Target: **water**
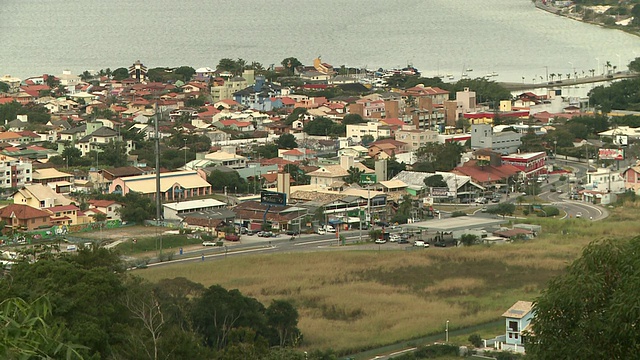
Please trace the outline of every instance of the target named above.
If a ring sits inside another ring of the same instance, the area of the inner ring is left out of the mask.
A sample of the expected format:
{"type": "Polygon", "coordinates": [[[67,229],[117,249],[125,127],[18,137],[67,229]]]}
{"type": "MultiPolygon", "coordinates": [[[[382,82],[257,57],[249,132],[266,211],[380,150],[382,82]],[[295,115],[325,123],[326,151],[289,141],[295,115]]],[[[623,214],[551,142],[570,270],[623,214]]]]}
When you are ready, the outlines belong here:
{"type": "Polygon", "coordinates": [[[399,68],[413,63],[426,76],[453,74],[457,80],[468,67],[472,78],[494,72],[500,74],[493,79],[501,81],[531,82],[552,73],[588,73],[589,69],[602,69],[607,61],[621,69],[640,52],[640,38],[622,32],[585,24],[549,14],[535,8],[530,0],[416,0],[386,1],[326,0],[322,2],[283,0],[259,1],[252,0],[180,1],[161,0],[138,2],[127,0],[1,0],[0,5],[0,73],[24,78],[45,73],[60,74],[67,68],[78,75],[85,70],[126,67],[139,58],[147,67],[188,65],[196,68],[206,66],[215,67],[221,58],[228,57],[279,65],[283,58],[295,56],[305,65],[321,54],[323,60],[336,66],[399,68]]]}

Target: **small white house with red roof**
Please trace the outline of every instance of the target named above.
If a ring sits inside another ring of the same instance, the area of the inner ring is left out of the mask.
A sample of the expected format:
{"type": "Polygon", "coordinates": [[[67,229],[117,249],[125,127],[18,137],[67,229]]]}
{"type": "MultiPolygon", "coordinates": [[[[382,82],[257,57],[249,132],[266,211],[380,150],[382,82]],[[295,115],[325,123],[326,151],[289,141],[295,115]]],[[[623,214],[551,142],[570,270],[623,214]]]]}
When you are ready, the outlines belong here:
{"type": "Polygon", "coordinates": [[[92,210],[96,210],[107,215],[107,220],[120,220],[120,216],[119,209],[123,206],[115,201],[111,200],[89,200],[89,209],[84,213],[88,214],[92,210]]]}
{"type": "Polygon", "coordinates": [[[282,158],[288,161],[299,162],[308,159],[313,158],[316,152],[310,149],[300,148],[290,149],[292,150],[282,149],[278,149],[278,157],[282,158]]]}

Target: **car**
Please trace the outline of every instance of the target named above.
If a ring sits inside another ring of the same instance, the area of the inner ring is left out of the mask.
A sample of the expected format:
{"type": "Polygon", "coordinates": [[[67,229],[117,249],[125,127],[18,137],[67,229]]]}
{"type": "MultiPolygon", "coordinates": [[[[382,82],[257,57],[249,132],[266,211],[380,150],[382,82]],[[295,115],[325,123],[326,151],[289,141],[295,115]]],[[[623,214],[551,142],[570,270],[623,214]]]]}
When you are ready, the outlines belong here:
{"type": "Polygon", "coordinates": [[[380,239],[376,239],[375,242],[377,244],[385,244],[386,242],[387,241],[383,238],[378,238],[380,239]]]}
{"type": "Polygon", "coordinates": [[[483,213],[488,211],[488,208],[486,207],[482,207],[480,211],[483,212],[483,213]]]}
{"type": "Polygon", "coordinates": [[[420,247],[425,247],[425,242],[421,240],[416,240],[415,242],[414,240],[413,246],[420,247]]]}
{"type": "Polygon", "coordinates": [[[391,234],[389,240],[391,242],[396,242],[400,240],[400,236],[396,234],[391,234]]]}
{"type": "Polygon", "coordinates": [[[557,189],[556,191],[558,194],[562,193],[562,190],[561,189],[557,189]]]}
{"type": "Polygon", "coordinates": [[[410,242],[406,239],[402,238],[396,242],[399,244],[407,244],[410,242]]]}
{"type": "Polygon", "coordinates": [[[494,198],[490,201],[493,203],[499,203],[500,199],[498,198],[494,198]]]}
{"type": "Polygon", "coordinates": [[[263,237],[265,233],[264,231],[259,231],[255,234],[259,237],[263,237]]]}
{"type": "Polygon", "coordinates": [[[216,246],[216,243],[212,241],[204,241],[203,243],[202,241],[202,246],[216,246]]]}
{"type": "Polygon", "coordinates": [[[317,233],[317,234],[321,235],[325,235],[326,233],[326,231],[324,229],[320,228],[316,231],[317,233]]]}
{"type": "Polygon", "coordinates": [[[292,236],[296,236],[300,234],[299,231],[293,230],[289,230],[285,233],[288,235],[292,236]]]}
{"type": "Polygon", "coordinates": [[[582,216],[582,212],[577,212],[575,216],[577,218],[581,218],[582,216]]]}
{"type": "Polygon", "coordinates": [[[486,204],[487,202],[487,201],[484,197],[480,197],[480,198],[475,199],[475,203],[478,204],[486,204]]]}
{"type": "Polygon", "coordinates": [[[439,247],[445,247],[447,246],[445,242],[436,242],[435,241],[434,246],[439,247]]]}
{"type": "Polygon", "coordinates": [[[232,234],[230,233],[225,235],[225,240],[230,241],[238,241],[240,240],[240,236],[236,234],[232,234]]]}
{"type": "Polygon", "coordinates": [[[548,191],[552,192],[556,192],[557,191],[555,187],[554,189],[553,187],[548,191]]]}

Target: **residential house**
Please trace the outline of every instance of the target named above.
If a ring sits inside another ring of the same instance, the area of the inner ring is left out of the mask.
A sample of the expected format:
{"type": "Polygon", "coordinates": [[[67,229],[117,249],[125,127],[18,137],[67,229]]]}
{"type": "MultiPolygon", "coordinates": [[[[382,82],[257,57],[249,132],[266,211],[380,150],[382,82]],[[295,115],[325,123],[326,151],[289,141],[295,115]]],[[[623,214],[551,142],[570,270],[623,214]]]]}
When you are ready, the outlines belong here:
{"type": "Polygon", "coordinates": [[[33,170],[32,179],[33,183],[41,184],[46,185],[52,188],[57,193],[69,193],[71,190],[71,186],[73,183],[73,175],[66,173],[60,171],[55,168],[43,168],[33,170]]]}
{"type": "Polygon", "coordinates": [[[52,225],[65,225],[78,224],[78,213],[80,210],[77,206],[73,205],[63,205],[42,209],[50,213],[50,220],[52,225]]]}
{"type": "Polygon", "coordinates": [[[350,156],[354,158],[362,158],[368,155],[368,150],[366,147],[358,145],[354,145],[356,146],[350,146],[342,148],[338,150],[338,155],[339,157],[344,156],[350,156]]]}
{"type": "Polygon", "coordinates": [[[535,315],[532,302],[528,301],[518,301],[505,312],[501,315],[505,320],[506,329],[505,336],[505,340],[501,347],[502,350],[508,350],[516,352],[523,353],[527,342],[527,337],[526,332],[531,330],[531,322],[535,315]]]}
{"type": "MultiPolygon", "coordinates": [[[[211,186],[206,180],[206,176],[202,170],[196,171],[182,171],[168,172],[160,174],[160,191],[162,199],[166,201],[181,200],[187,199],[193,197],[207,195],[211,194],[211,186]]],[[[152,174],[150,175],[144,175],[118,178],[113,180],[109,188],[108,192],[124,195],[132,191],[137,192],[147,197],[155,198],[156,189],[156,176],[152,174]]]]}
{"type": "MultiPolygon", "coordinates": [[[[86,156],[90,151],[103,152],[104,147],[108,144],[112,144],[116,146],[122,142],[123,138],[118,132],[111,128],[102,126],[102,123],[87,123],[87,131],[85,136],[75,142],[75,147],[82,152],[82,156],[86,156]]],[[[127,154],[132,150],[134,150],[134,146],[133,141],[129,140],[123,145],[127,154]]]]}
{"type": "Polygon", "coordinates": [[[271,82],[267,82],[263,76],[257,76],[254,85],[243,89],[234,93],[233,98],[235,101],[245,107],[261,111],[272,111],[274,108],[274,103],[273,98],[276,98],[282,94],[282,87],[271,82]]]}
{"type": "Polygon", "coordinates": [[[55,192],[52,188],[42,184],[27,184],[12,195],[14,204],[19,204],[28,205],[35,208],[47,208],[62,205],[67,205],[71,203],[71,201],[60,194],[55,192]]]}
{"type": "Polygon", "coordinates": [[[342,181],[349,175],[348,170],[352,167],[354,167],[366,174],[373,174],[375,171],[358,162],[354,162],[352,157],[344,156],[340,158],[340,165],[323,165],[317,170],[307,174],[310,178],[310,184],[313,185],[325,187],[330,187],[335,181],[342,181]]]}
{"type": "Polygon", "coordinates": [[[285,149],[278,149],[278,156],[286,160],[294,162],[300,162],[308,159],[313,158],[316,152],[310,149],[302,148],[297,148],[289,150],[285,149]]]}
{"type": "Polygon", "coordinates": [[[400,129],[395,131],[395,139],[402,142],[406,143],[405,151],[415,151],[429,143],[434,143],[438,142],[438,132],[430,130],[400,129]]]}
{"type": "Polygon", "coordinates": [[[246,167],[246,162],[247,158],[243,156],[239,155],[235,153],[235,149],[225,149],[212,153],[206,154],[204,157],[205,160],[211,160],[210,167],[212,163],[219,166],[227,166],[234,169],[240,169],[246,167]],[[226,152],[228,151],[234,151],[232,152],[226,152]]]}
{"type": "Polygon", "coordinates": [[[212,85],[211,92],[214,104],[221,100],[233,99],[233,94],[255,83],[255,79],[254,70],[244,70],[242,77],[235,76],[224,81],[224,83],[213,86],[212,85]]]}
{"type": "Polygon", "coordinates": [[[105,214],[108,220],[120,220],[120,209],[123,207],[122,204],[112,200],[89,200],[89,210],[96,210],[103,214],[105,214]]]}
{"type": "Polygon", "coordinates": [[[5,227],[13,229],[30,230],[51,226],[50,217],[50,213],[24,204],[12,204],[0,209],[0,221],[4,221],[6,223],[5,227]]]}
{"type": "Polygon", "coordinates": [[[361,141],[363,136],[368,135],[372,136],[374,140],[384,137],[391,137],[392,133],[391,128],[382,124],[378,122],[369,122],[362,124],[350,124],[346,125],[346,137],[351,138],[359,143],[361,141]]]}
{"type": "Polygon", "coordinates": [[[386,159],[394,157],[397,154],[406,152],[406,148],[407,144],[403,142],[392,139],[383,139],[369,144],[368,155],[373,158],[380,159],[386,159]]]}
{"type": "Polygon", "coordinates": [[[80,126],[74,127],[69,129],[63,130],[59,132],[61,141],[67,141],[73,143],[77,143],[75,142],[86,135],[87,126],[86,125],[82,125],[80,126]]]}

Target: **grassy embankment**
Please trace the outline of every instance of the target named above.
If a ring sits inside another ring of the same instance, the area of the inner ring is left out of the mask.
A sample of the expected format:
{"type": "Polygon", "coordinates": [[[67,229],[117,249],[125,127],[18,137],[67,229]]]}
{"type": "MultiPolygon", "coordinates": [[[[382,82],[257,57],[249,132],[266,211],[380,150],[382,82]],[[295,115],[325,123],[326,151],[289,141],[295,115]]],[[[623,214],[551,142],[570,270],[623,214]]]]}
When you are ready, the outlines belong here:
{"type": "Polygon", "coordinates": [[[153,282],[163,278],[184,277],[207,286],[219,284],[227,288],[236,288],[268,305],[272,299],[287,299],[295,302],[300,314],[299,326],[304,334],[305,346],[309,348],[332,348],[340,353],[349,353],[432,334],[442,334],[447,319],[451,330],[500,319],[501,314],[517,300],[533,300],[544,288],[549,279],[562,273],[566,266],[579,256],[582,248],[591,241],[604,238],[628,238],[640,233],[640,206],[631,205],[623,209],[612,209],[611,218],[597,223],[582,219],[561,220],[537,218],[531,220],[543,226],[543,234],[533,241],[494,246],[474,246],[466,248],[435,248],[416,251],[350,251],[259,255],[146,269],[136,273],[153,282]]]}

